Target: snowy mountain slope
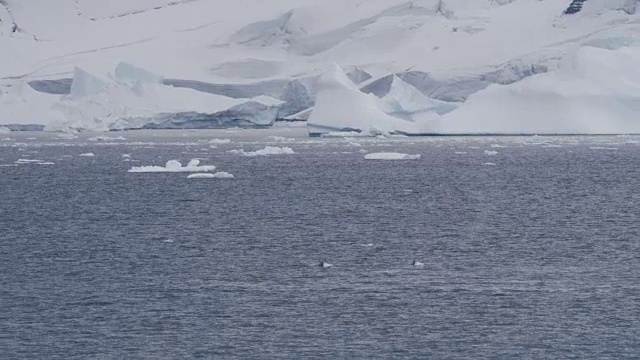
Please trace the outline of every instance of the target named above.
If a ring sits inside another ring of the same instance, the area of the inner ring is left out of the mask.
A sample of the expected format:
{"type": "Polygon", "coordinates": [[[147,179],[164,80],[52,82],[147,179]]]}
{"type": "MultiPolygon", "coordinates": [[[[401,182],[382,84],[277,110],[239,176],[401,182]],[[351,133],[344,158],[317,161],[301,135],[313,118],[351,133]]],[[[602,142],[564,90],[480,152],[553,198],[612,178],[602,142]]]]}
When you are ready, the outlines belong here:
{"type": "MultiPolygon", "coordinates": [[[[331,62],[373,78],[363,84],[363,90],[384,97],[395,75],[430,98],[458,103],[493,83],[511,84],[529,76],[557,69],[562,59],[583,45],[613,48],[638,43],[640,28],[637,0],[456,0],[253,0],[1,0],[0,9],[0,89],[32,83],[35,89],[63,96],[69,91],[74,70],[77,66],[93,74],[109,74],[121,60],[131,63],[165,77],[165,83],[215,95],[246,99],[261,95],[276,97],[291,105],[279,115],[285,117],[313,105],[316,79],[331,62]]],[[[0,123],[26,123],[43,121],[35,118],[16,118],[0,119],[0,123]]],[[[46,114],[49,105],[43,105],[41,111],[46,114]]],[[[0,97],[0,106],[8,106],[0,97]]]]}

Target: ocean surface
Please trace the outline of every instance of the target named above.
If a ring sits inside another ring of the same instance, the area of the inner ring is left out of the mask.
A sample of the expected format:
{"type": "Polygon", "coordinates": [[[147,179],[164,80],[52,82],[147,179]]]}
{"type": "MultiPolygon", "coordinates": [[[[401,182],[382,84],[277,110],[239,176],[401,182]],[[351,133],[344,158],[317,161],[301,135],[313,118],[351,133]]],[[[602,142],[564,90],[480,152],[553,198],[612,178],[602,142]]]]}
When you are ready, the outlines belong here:
{"type": "Polygon", "coordinates": [[[271,130],[149,131],[81,135],[76,138],[48,133],[13,133],[0,135],[0,359],[177,358],[468,358],[613,359],[640,358],[640,137],[474,137],[309,139],[300,128],[280,128],[271,130]],[[234,175],[235,179],[187,179],[187,173],[128,173],[131,166],[160,165],[173,158],[185,163],[194,158],[234,175]],[[393,161],[364,160],[365,153],[398,152],[423,155],[419,160],[393,161]],[[254,151],[269,146],[290,147],[296,154],[249,157],[229,150],[254,151]],[[334,265],[327,268],[317,266],[323,261],[334,265]]]}

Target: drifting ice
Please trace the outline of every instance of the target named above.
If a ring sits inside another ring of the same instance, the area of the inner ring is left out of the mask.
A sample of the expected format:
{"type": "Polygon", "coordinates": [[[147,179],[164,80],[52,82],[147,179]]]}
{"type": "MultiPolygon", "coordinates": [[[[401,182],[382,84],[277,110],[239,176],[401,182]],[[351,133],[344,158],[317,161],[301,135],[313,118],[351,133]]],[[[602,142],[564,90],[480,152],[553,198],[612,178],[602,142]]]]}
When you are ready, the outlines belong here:
{"type": "Polygon", "coordinates": [[[420,154],[413,155],[400,153],[373,153],[365,155],[365,159],[370,160],[416,160],[421,158],[420,154]]]}
{"type": "Polygon", "coordinates": [[[211,165],[199,165],[200,161],[198,159],[194,159],[189,162],[187,166],[183,167],[179,161],[175,160],[168,160],[164,167],[160,166],[147,166],[133,167],[127,172],[136,173],[166,173],[189,172],[207,172],[212,171],[216,169],[216,167],[211,165]]]}
{"type": "Polygon", "coordinates": [[[287,147],[278,147],[266,146],[266,148],[251,152],[247,152],[243,149],[239,150],[230,150],[229,153],[249,157],[261,156],[274,155],[281,155],[296,154],[291,148],[287,147]]]}

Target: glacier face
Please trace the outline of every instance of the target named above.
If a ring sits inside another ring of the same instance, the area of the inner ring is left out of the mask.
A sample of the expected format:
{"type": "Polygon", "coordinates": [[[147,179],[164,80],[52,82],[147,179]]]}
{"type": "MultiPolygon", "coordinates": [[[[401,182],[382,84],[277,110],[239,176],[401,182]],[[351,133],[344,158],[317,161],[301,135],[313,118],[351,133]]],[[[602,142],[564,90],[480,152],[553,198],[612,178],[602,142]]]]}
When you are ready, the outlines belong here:
{"type": "MultiPolygon", "coordinates": [[[[112,0],[3,0],[0,5],[0,123],[16,126],[39,125],[54,130],[67,128],[101,130],[132,127],[229,126],[233,123],[265,127],[277,119],[314,120],[310,123],[331,122],[331,129],[352,127],[353,121],[342,126],[332,119],[317,121],[325,106],[317,106],[316,94],[323,91],[319,80],[329,63],[338,64],[355,87],[372,96],[361,113],[371,112],[372,123],[395,123],[413,132],[429,131],[446,119],[466,112],[458,103],[478,102],[479,94],[493,91],[494,84],[510,86],[556,71],[584,45],[609,49],[637,45],[640,31],[638,0],[414,0],[325,0],[222,1],[192,0],[112,0]],[[282,101],[276,105],[253,100],[262,95],[282,101]],[[421,109],[433,105],[434,111],[421,109]]],[[[359,123],[363,131],[380,126],[359,123]]]]}
{"type": "Polygon", "coordinates": [[[538,75],[510,85],[492,85],[485,90],[471,96],[467,102],[458,110],[444,116],[435,128],[435,132],[459,134],[473,133],[532,134],[611,134],[640,133],[640,72],[637,67],[640,62],[640,47],[629,47],[612,50],[589,47],[582,47],[564,61],[558,70],[544,74],[538,75]]]}

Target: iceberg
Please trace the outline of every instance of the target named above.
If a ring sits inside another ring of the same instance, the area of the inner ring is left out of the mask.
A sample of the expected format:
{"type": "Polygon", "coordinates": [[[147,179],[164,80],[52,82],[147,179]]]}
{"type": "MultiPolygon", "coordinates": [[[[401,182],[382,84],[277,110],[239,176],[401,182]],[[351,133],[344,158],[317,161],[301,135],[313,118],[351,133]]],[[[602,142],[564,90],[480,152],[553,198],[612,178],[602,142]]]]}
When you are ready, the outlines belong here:
{"type": "Polygon", "coordinates": [[[187,165],[183,167],[179,161],[175,160],[170,160],[163,166],[147,166],[133,167],[127,172],[134,173],[174,173],[195,172],[193,173],[202,172],[208,172],[212,171],[216,169],[216,167],[211,165],[200,165],[200,160],[196,159],[192,159],[187,165]]]}
{"type": "Polygon", "coordinates": [[[25,82],[18,82],[11,85],[4,85],[0,84],[0,125],[3,125],[3,129],[7,129],[15,131],[26,130],[40,130],[43,126],[36,125],[54,121],[60,117],[55,111],[51,111],[51,107],[59,100],[59,96],[47,94],[35,91],[25,82]]]}
{"type": "Polygon", "coordinates": [[[437,133],[448,134],[609,134],[640,133],[640,51],[640,47],[624,47],[613,50],[591,47],[582,47],[563,60],[557,70],[543,74],[533,76],[511,85],[493,85],[473,95],[458,109],[442,117],[435,127],[437,133]]]}
{"type": "Polygon", "coordinates": [[[75,66],[74,73],[69,96],[72,98],[79,98],[92,95],[98,94],[102,92],[107,86],[107,81],[103,80],[96,76],[91,74],[84,70],[75,66]]]}
{"type": "Polygon", "coordinates": [[[398,153],[388,152],[382,153],[373,153],[365,155],[365,160],[416,160],[421,158],[420,154],[411,155],[411,154],[398,153]]]}
{"type": "Polygon", "coordinates": [[[137,129],[174,129],[193,128],[198,129],[227,127],[231,126],[260,127],[271,126],[275,122],[282,101],[264,95],[249,99],[236,99],[189,89],[164,85],[161,77],[145,70],[126,63],[120,63],[116,69],[111,81],[98,78],[79,68],[75,70],[70,93],[51,106],[60,116],[47,124],[47,130],[90,130],[99,131],[137,129]]]}
{"type": "Polygon", "coordinates": [[[318,83],[318,90],[315,107],[308,120],[308,128],[310,136],[318,136],[326,133],[337,132],[356,132],[372,136],[397,133],[404,134],[420,134],[429,132],[427,127],[423,127],[414,122],[394,117],[385,113],[379,106],[376,96],[362,93],[336,64],[321,77],[318,83]]]}
{"type": "Polygon", "coordinates": [[[456,109],[460,104],[433,99],[429,98],[414,87],[405,82],[396,76],[393,76],[389,91],[385,96],[378,100],[379,107],[384,112],[389,115],[411,121],[415,121],[419,119],[421,115],[427,115],[432,114],[443,115],[456,109]]]}
{"type": "Polygon", "coordinates": [[[136,86],[136,84],[153,83],[158,84],[162,84],[164,80],[164,77],[153,73],[147,70],[133,65],[125,62],[120,62],[117,66],[114,71],[114,77],[117,81],[122,83],[127,84],[132,87],[136,86]]]}

